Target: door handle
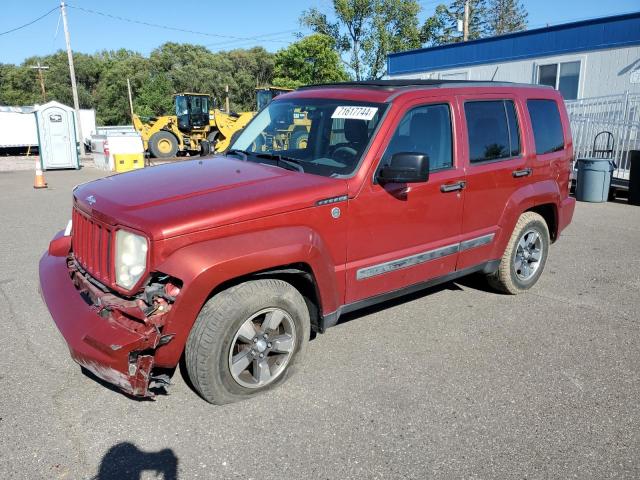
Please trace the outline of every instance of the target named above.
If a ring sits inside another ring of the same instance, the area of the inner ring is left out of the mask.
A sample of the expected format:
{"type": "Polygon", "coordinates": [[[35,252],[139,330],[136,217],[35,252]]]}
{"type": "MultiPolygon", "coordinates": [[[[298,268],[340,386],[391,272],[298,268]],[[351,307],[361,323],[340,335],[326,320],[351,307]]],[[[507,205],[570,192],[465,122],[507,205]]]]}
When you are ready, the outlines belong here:
{"type": "Polygon", "coordinates": [[[459,181],[455,183],[445,184],[444,184],[440,186],[440,191],[444,193],[463,190],[466,186],[466,182],[464,181],[459,181]]]}
{"type": "Polygon", "coordinates": [[[524,168],[526,169],[514,170],[512,173],[513,177],[516,178],[529,176],[533,173],[531,168],[524,168]]]}

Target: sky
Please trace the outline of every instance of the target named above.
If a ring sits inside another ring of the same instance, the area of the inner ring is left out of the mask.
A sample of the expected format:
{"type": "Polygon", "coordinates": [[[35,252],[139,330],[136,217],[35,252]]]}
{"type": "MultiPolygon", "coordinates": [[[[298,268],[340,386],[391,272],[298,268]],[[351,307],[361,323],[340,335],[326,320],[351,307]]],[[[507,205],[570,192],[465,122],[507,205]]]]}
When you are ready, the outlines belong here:
{"type": "MultiPolygon", "coordinates": [[[[275,52],[296,40],[296,34],[301,31],[299,16],[303,10],[314,6],[331,16],[332,0],[172,0],[141,1],[133,0],[69,0],[67,8],[72,49],[77,52],[92,53],[102,50],[125,48],[147,55],[155,48],[167,41],[205,45],[213,51],[246,48],[258,45],[275,52]],[[124,21],[113,16],[170,27],[163,28],[124,21]]],[[[20,63],[30,56],[46,55],[65,48],[64,34],[58,11],[53,12],[41,20],[23,29],[3,35],[1,33],[32,21],[59,5],[59,0],[2,0],[0,7],[0,63],[20,63]]],[[[529,29],[640,10],[639,0],[524,0],[524,4],[529,13],[529,29]]],[[[423,8],[420,17],[421,21],[432,14],[436,5],[449,2],[425,0],[419,2],[423,8]]]]}

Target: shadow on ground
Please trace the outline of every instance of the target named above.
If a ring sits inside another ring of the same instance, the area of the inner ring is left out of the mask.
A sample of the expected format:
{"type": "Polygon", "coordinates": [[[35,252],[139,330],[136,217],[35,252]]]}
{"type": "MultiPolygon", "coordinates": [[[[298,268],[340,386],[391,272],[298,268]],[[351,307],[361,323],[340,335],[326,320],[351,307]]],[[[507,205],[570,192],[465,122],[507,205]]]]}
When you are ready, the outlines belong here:
{"type": "Polygon", "coordinates": [[[165,480],[177,480],[178,459],[172,449],[164,449],[157,452],[145,452],[138,449],[133,443],[123,442],[114,446],[105,454],[100,465],[98,473],[92,480],[141,480],[143,472],[151,472],[155,478],[161,478],[165,480]]]}

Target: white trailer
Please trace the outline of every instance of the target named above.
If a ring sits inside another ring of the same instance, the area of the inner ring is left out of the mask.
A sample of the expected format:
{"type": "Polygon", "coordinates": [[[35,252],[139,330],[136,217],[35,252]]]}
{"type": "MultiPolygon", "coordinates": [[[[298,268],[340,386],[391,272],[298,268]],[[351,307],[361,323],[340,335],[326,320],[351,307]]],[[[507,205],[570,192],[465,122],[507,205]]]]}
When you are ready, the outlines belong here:
{"type": "Polygon", "coordinates": [[[34,111],[33,107],[8,107],[0,106],[0,148],[19,148],[34,147],[38,145],[38,141],[36,121],[33,113],[34,111]]]}
{"type": "MultiPolygon", "coordinates": [[[[36,122],[34,112],[39,106],[26,106],[18,107],[0,106],[0,149],[38,147],[38,138],[36,122]]],[[[88,144],[92,135],[96,133],[96,119],[95,110],[91,109],[80,109],[80,122],[85,144],[88,144]]]]}

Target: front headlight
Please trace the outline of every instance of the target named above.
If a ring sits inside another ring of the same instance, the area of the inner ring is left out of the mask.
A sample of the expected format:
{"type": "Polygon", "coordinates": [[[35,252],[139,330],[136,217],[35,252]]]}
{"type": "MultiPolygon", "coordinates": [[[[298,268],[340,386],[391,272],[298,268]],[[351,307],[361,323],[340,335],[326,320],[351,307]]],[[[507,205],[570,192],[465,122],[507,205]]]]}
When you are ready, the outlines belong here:
{"type": "Polygon", "coordinates": [[[147,239],[144,237],[125,230],[120,229],[116,233],[115,266],[116,284],[128,290],[132,288],[140,279],[146,268],[146,262],[148,247],[147,239]]]}

